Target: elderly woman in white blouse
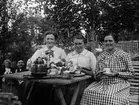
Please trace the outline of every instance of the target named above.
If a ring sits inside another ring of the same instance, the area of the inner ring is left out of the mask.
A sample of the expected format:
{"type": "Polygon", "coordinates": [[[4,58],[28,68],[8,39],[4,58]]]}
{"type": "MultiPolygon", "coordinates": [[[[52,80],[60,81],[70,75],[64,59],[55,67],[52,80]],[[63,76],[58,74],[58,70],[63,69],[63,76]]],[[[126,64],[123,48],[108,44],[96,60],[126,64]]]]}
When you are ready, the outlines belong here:
{"type": "MultiPolygon", "coordinates": [[[[71,62],[73,64],[74,70],[78,70],[77,69],[79,70],[75,73],[83,73],[89,75],[91,75],[93,77],[96,67],[96,58],[94,54],[86,49],[85,48],[85,38],[81,35],[83,34],[79,33],[74,37],[73,41],[74,43],[74,51],[68,54],[66,58],[67,63],[68,62],[71,62]]],[[[77,98],[76,105],[78,105],[80,101],[83,90],[92,82],[95,80],[91,79],[87,81],[85,81],[82,83],[82,87],[79,92],[79,94],[77,98]]],[[[71,96],[70,98],[71,95],[70,94],[74,93],[72,92],[75,88],[76,86],[76,84],[74,88],[74,86],[69,87],[69,93],[64,93],[68,96],[65,97],[69,97],[70,100],[71,96]]],[[[65,98],[67,99],[69,98],[65,98]]]]}
{"type": "Polygon", "coordinates": [[[34,60],[35,62],[37,58],[43,58],[45,61],[45,59],[49,59],[50,62],[54,62],[56,63],[61,60],[66,58],[66,54],[64,50],[60,48],[55,45],[56,41],[57,35],[56,33],[51,31],[47,31],[44,35],[44,41],[46,45],[43,45],[41,49],[40,47],[32,56],[28,61],[27,64],[28,68],[30,64],[33,63],[34,63],[34,60]],[[46,53],[48,52],[52,52],[50,56],[46,53]]]}

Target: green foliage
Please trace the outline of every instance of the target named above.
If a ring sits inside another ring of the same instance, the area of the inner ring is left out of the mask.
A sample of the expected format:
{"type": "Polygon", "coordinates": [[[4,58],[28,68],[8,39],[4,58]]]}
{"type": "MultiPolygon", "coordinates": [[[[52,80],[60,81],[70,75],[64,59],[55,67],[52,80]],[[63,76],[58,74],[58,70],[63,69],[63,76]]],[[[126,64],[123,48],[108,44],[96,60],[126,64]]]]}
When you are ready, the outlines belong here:
{"type": "Polygon", "coordinates": [[[1,7],[0,5],[0,29],[1,27],[0,34],[0,51],[2,52],[3,58],[0,59],[3,60],[4,60],[6,56],[5,57],[6,53],[11,52],[12,54],[12,58],[10,59],[16,61],[20,59],[24,59],[26,60],[29,56],[31,52],[31,42],[32,38],[31,37],[27,31],[28,29],[24,26],[23,25],[25,21],[26,18],[24,14],[17,14],[17,7],[13,5],[13,0],[2,0],[0,3],[1,7]]]}
{"type": "Polygon", "coordinates": [[[22,59],[26,59],[25,60],[29,58],[27,57],[30,57],[32,52],[31,49],[32,51],[31,43],[33,39],[33,34],[30,34],[29,30],[28,32],[28,24],[27,24],[28,22],[24,14],[19,14],[16,19],[15,22],[11,23],[13,24],[12,28],[13,27],[10,32],[10,33],[12,37],[12,41],[10,46],[9,47],[9,52],[13,52],[12,53],[14,57],[14,60],[22,59]]]}
{"type": "Polygon", "coordinates": [[[66,47],[72,45],[71,41],[74,35],[78,32],[83,29],[88,33],[88,38],[97,35],[98,40],[101,40],[107,33],[112,32],[116,33],[115,35],[121,40],[139,39],[138,33],[139,31],[139,4],[138,0],[18,0],[15,4],[13,0],[1,0],[0,3],[0,49],[3,55],[6,53],[11,52],[15,60],[22,58],[28,59],[32,54],[33,50],[32,47],[32,43],[38,45],[43,44],[43,33],[48,30],[58,31],[57,32],[59,35],[59,43],[63,42],[66,47]],[[35,2],[36,7],[30,7],[31,4],[32,6],[35,2]],[[24,5],[23,11],[20,11],[22,6],[24,5]],[[44,9],[44,14],[42,17],[41,15],[44,9]]]}
{"type": "MultiPolygon", "coordinates": [[[[45,13],[49,15],[54,22],[58,24],[60,29],[58,30],[64,30],[68,29],[70,33],[71,37],[77,30],[78,32],[81,28],[81,27],[87,31],[85,32],[89,32],[93,30],[94,30],[98,36],[99,40],[100,39],[106,34],[110,32],[113,32],[117,34],[123,31],[124,30],[128,30],[126,31],[131,32],[137,30],[137,28],[135,25],[135,23],[139,20],[138,18],[139,4],[137,0],[123,0],[125,1],[117,0],[72,0],[47,0],[46,4],[45,5],[45,13]]],[[[62,36],[67,37],[63,32],[65,31],[61,32],[62,36]]],[[[131,38],[128,36],[127,40],[129,40],[131,38]]]]}
{"type": "MultiPolygon", "coordinates": [[[[101,16],[100,21],[102,21],[103,25],[102,23],[104,31],[109,32],[111,31],[112,32],[116,33],[118,36],[118,33],[120,33],[125,30],[128,32],[134,32],[136,28],[135,27],[135,16],[136,14],[139,10],[138,8],[139,4],[137,1],[138,0],[127,0],[123,1],[119,0],[112,0],[110,1],[106,1],[99,4],[103,6],[100,6],[102,10],[103,9],[106,13],[105,14],[101,16]]],[[[123,38],[122,39],[126,40],[130,40],[131,38],[130,36],[135,34],[129,34],[129,36],[126,36],[127,35],[126,33],[122,35],[123,38]],[[124,39],[125,35],[126,37],[128,38],[124,39]]]]}

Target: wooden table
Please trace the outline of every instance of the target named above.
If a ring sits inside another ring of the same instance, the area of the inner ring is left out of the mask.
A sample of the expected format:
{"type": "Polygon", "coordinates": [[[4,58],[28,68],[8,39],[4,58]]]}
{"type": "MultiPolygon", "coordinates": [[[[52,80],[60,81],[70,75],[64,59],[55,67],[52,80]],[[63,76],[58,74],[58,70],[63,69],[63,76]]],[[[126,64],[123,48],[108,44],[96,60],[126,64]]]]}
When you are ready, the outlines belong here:
{"type": "MultiPolygon", "coordinates": [[[[55,88],[57,93],[58,94],[62,105],[66,105],[67,104],[64,98],[63,93],[61,88],[63,87],[61,86],[68,85],[76,83],[77,85],[77,86],[73,94],[73,97],[72,97],[70,105],[75,105],[78,94],[79,91],[81,86],[80,85],[81,81],[83,81],[91,78],[91,76],[87,75],[76,77],[74,77],[69,79],[63,78],[65,79],[61,78],[47,78],[35,79],[37,78],[33,79],[28,79],[24,78],[25,75],[29,75],[31,74],[30,71],[25,71],[27,72],[23,72],[10,74],[3,75],[3,77],[8,78],[20,80],[29,81],[35,81],[32,83],[39,82],[49,84],[53,84],[53,86],[57,87],[55,88]]],[[[33,84],[28,94],[28,95],[27,99],[29,97],[34,86],[34,84],[33,84]]]]}

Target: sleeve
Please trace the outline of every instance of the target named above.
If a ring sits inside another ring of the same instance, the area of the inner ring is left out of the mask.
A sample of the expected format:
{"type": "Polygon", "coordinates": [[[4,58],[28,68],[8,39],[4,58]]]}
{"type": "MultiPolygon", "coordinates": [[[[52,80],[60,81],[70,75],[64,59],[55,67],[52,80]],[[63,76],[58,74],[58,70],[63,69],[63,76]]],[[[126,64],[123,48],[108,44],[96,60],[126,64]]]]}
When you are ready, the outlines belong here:
{"type": "Polygon", "coordinates": [[[66,58],[67,63],[70,59],[69,58],[69,53],[66,57],[66,58]]]}
{"type": "Polygon", "coordinates": [[[62,48],[61,50],[61,57],[59,58],[64,59],[66,59],[66,54],[64,50],[62,48]]]}
{"type": "Polygon", "coordinates": [[[27,61],[26,66],[26,68],[28,71],[31,67],[31,62],[32,64],[30,57],[27,61]]]}
{"type": "Polygon", "coordinates": [[[126,66],[126,71],[124,72],[118,72],[118,76],[120,77],[127,78],[132,78],[134,75],[134,71],[131,58],[129,54],[126,54],[123,58],[124,61],[126,66]]]}
{"type": "Polygon", "coordinates": [[[32,56],[32,57],[28,59],[26,65],[26,69],[29,69],[30,68],[32,63],[39,57],[41,57],[41,52],[42,52],[39,48],[32,56]]]}
{"type": "Polygon", "coordinates": [[[34,62],[39,56],[40,58],[41,52],[41,50],[37,50],[32,56],[30,59],[30,62],[34,62]]]}
{"type": "Polygon", "coordinates": [[[104,67],[104,62],[103,64],[102,59],[103,55],[99,55],[97,58],[97,60],[95,72],[95,79],[98,80],[99,80],[105,76],[103,74],[102,76],[102,71],[104,67]]]}
{"type": "Polygon", "coordinates": [[[95,56],[92,52],[90,58],[91,68],[92,70],[95,75],[96,66],[96,63],[97,61],[95,56]]]}
{"type": "Polygon", "coordinates": [[[95,75],[96,75],[101,72],[102,68],[100,62],[98,60],[96,63],[95,75]]]}

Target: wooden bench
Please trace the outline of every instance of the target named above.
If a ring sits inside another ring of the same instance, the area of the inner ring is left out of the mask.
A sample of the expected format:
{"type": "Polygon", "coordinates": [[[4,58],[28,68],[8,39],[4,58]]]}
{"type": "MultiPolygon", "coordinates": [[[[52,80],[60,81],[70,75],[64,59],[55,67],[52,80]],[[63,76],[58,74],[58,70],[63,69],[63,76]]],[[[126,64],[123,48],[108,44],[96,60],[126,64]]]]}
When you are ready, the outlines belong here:
{"type": "Polygon", "coordinates": [[[131,85],[130,90],[130,105],[139,105],[139,61],[132,61],[133,66],[135,71],[135,75],[133,79],[129,79],[131,85]]]}

